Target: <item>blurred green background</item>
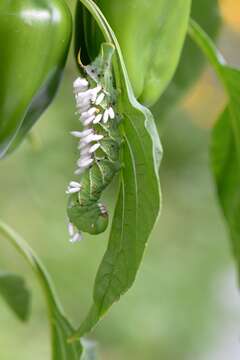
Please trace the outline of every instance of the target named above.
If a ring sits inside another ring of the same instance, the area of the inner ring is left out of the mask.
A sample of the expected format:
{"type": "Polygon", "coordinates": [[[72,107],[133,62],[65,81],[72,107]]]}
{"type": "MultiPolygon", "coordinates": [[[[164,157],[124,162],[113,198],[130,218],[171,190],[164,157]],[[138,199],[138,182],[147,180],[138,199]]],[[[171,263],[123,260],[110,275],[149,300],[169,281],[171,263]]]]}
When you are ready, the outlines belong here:
{"type": "MultiPolygon", "coordinates": [[[[224,105],[225,98],[211,70],[207,68],[198,81],[179,105],[172,107],[162,125],[161,118],[161,107],[154,110],[165,152],[161,172],[163,198],[163,212],[151,237],[141,269],[134,287],[112,309],[107,316],[90,336],[99,342],[101,360],[154,360],[235,360],[240,358],[239,327],[240,311],[235,270],[226,229],[216,198],[212,179],[209,169],[208,147],[211,126],[224,105]]],[[[1,196],[0,217],[16,229],[33,247],[46,265],[55,282],[57,290],[66,310],[76,326],[88,311],[95,273],[107,243],[107,233],[96,238],[86,236],[83,242],[73,245],[68,242],[65,189],[72,175],[77,156],[75,140],[68,133],[77,126],[72,93],[72,81],[77,75],[77,70],[70,54],[64,78],[57,99],[34,128],[34,141],[25,141],[18,151],[0,163],[0,186],[1,196]]],[[[0,298],[0,360],[11,360],[50,359],[50,346],[45,304],[37,282],[28,267],[9,245],[1,239],[0,268],[22,274],[32,290],[32,313],[28,324],[23,324],[18,321],[0,298]]],[[[219,46],[231,63],[240,66],[240,6],[238,0],[221,0],[221,8],[225,23],[220,33],[219,46]]],[[[106,201],[110,206],[116,190],[114,185],[109,189],[106,201]]]]}

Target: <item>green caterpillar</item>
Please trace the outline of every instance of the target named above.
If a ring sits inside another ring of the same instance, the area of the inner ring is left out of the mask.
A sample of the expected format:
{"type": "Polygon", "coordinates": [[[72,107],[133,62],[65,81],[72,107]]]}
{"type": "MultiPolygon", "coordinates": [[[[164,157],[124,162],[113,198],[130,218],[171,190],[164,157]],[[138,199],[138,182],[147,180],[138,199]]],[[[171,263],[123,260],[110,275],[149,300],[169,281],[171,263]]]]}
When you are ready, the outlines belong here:
{"type": "Polygon", "coordinates": [[[86,232],[92,234],[98,234],[102,232],[107,228],[109,219],[107,209],[99,201],[102,192],[107,187],[121,167],[119,159],[120,153],[121,139],[119,129],[120,118],[116,111],[116,98],[117,94],[113,84],[112,69],[112,58],[114,51],[114,47],[109,44],[102,44],[100,54],[92,64],[85,66],[80,62],[84,76],[76,79],[73,84],[77,110],[83,127],[83,131],[75,131],[71,134],[79,139],[79,143],[80,157],[77,163],[78,167],[75,174],[80,176],[79,182],[71,181],[66,192],[69,196],[67,212],[69,220],[69,227],[70,241],[74,242],[82,239],[82,232],[86,232]]]}

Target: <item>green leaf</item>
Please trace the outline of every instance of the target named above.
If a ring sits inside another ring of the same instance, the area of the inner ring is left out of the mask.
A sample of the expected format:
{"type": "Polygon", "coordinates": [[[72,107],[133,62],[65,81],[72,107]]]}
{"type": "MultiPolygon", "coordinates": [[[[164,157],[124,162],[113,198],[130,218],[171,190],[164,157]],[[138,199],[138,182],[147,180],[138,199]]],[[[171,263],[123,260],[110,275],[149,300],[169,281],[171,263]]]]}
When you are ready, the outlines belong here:
{"type": "Polygon", "coordinates": [[[240,71],[227,65],[223,57],[218,51],[209,38],[199,26],[192,21],[189,31],[192,37],[208,58],[213,66],[218,76],[224,87],[229,100],[228,105],[216,124],[212,135],[211,158],[213,171],[216,183],[217,191],[220,203],[229,228],[233,244],[234,251],[240,271],[240,71]]]}
{"type": "Polygon", "coordinates": [[[160,192],[158,172],[162,152],[160,142],[152,115],[149,110],[138,103],[134,96],[117,40],[106,20],[94,2],[90,0],[81,0],[82,4],[86,7],[95,19],[103,33],[106,40],[114,45],[116,52],[114,70],[117,87],[120,93],[118,106],[123,117],[122,126],[122,132],[124,139],[122,161],[124,165],[121,174],[121,184],[110,235],[109,243],[96,277],[93,298],[93,304],[87,317],[71,339],[76,339],[92,329],[111,306],[115,302],[132,286],[142,259],[146,244],[159,213],[160,207],[160,192]]]}
{"type": "Polygon", "coordinates": [[[231,115],[228,107],[221,116],[214,129],[212,136],[211,155],[213,172],[215,177],[219,199],[221,205],[229,226],[230,232],[233,242],[233,247],[234,253],[238,262],[238,266],[240,266],[240,164],[235,141],[234,134],[230,125],[231,115]]]}
{"type": "Polygon", "coordinates": [[[27,261],[37,276],[44,292],[48,308],[50,326],[51,330],[52,344],[52,360],[79,360],[82,353],[82,347],[79,341],[71,344],[67,342],[67,339],[74,330],[64,314],[60,304],[59,303],[48,274],[44,266],[25,241],[7,225],[0,221],[0,235],[10,241],[16,249],[27,261]]]}
{"type": "Polygon", "coordinates": [[[26,286],[25,281],[19,276],[11,273],[5,272],[0,272],[0,294],[3,298],[20,320],[25,321],[28,319],[30,310],[30,293],[26,286]]]}
{"type": "MultiPolygon", "coordinates": [[[[202,72],[206,61],[205,60],[204,55],[200,54],[196,44],[187,36],[177,70],[172,81],[157,103],[153,108],[153,111],[156,115],[158,120],[162,122],[164,117],[172,108],[176,102],[180,100],[180,99],[199,77],[202,72]]],[[[216,39],[221,25],[221,20],[218,0],[192,0],[191,16],[208,34],[212,39],[216,39]]]]}

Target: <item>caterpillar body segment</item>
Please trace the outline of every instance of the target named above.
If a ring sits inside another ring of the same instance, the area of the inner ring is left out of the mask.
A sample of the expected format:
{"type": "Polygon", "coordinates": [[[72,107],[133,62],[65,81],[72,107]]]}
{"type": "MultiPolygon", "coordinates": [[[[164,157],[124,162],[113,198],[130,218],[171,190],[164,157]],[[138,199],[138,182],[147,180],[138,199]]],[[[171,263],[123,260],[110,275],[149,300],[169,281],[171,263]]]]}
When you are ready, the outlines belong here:
{"type": "Polygon", "coordinates": [[[103,43],[100,54],[92,64],[85,66],[81,64],[83,75],[75,80],[73,86],[77,109],[82,125],[82,131],[73,131],[72,135],[76,137],[79,141],[78,147],[80,155],[75,173],[79,177],[79,181],[71,181],[66,192],[69,196],[67,211],[69,222],[69,227],[70,241],[74,242],[82,238],[82,232],[86,232],[92,234],[98,234],[102,232],[107,228],[109,220],[108,213],[106,207],[100,202],[101,194],[110,183],[121,166],[119,159],[120,155],[121,139],[119,128],[120,118],[116,110],[116,101],[117,93],[114,88],[111,65],[114,49],[112,45],[103,43]]]}

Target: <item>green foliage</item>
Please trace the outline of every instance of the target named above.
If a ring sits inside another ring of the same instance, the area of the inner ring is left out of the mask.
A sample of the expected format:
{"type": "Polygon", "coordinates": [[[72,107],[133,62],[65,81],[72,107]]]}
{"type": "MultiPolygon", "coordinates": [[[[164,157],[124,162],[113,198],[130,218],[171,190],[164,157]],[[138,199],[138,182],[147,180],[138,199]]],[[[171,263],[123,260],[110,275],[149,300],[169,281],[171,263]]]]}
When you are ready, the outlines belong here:
{"type": "Polygon", "coordinates": [[[24,280],[19,276],[11,273],[5,272],[0,272],[0,294],[16,315],[21,321],[25,321],[28,319],[30,310],[30,293],[26,285],[24,280]]]}
{"type": "Polygon", "coordinates": [[[147,241],[158,216],[160,208],[160,194],[158,173],[161,156],[161,147],[153,118],[149,110],[139,104],[135,98],[129,81],[119,45],[115,36],[103,15],[92,0],[82,0],[83,5],[88,9],[98,24],[106,40],[114,45],[116,52],[116,56],[114,64],[114,70],[117,87],[121,96],[118,97],[118,108],[123,118],[121,131],[124,138],[122,161],[124,165],[120,178],[121,184],[113,221],[108,247],[101,264],[95,282],[93,300],[93,305],[87,317],[73,338],[82,336],[93,328],[99,320],[114,302],[131,287],[135,279],[137,271],[140,265],[147,241]]]}
{"type": "MultiPolygon", "coordinates": [[[[79,360],[82,352],[82,347],[79,341],[72,344],[67,343],[67,339],[73,331],[73,329],[63,312],[52,286],[48,273],[38,258],[27,244],[8,226],[2,222],[0,222],[0,236],[9,240],[16,249],[27,261],[37,276],[44,292],[48,308],[49,320],[51,329],[52,345],[52,360],[79,360]]],[[[13,298],[10,303],[13,304],[13,298]]]]}
{"type": "MultiPolygon", "coordinates": [[[[231,124],[232,116],[229,108],[227,108],[219,119],[214,129],[212,136],[212,145],[211,149],[212,165],[218,192],[219,200],[228,223],[230,232],[233,242],[233,249],[238,263],[238,267],[240,267],[240,186],[239,188],[240,180],[240,162],[239,153],[237,149],[237,144],[233,129],[231,124]]],[[[240,83],[240,75],[239,77],[239,85],[240,83]]]]}
{"type": "Polygon", "coordinates": [[[209,38],[199,26],[193,21],[190,28],[190,34],[206,55],[213,66],[228,96],[228,104],[216,125],[212,137],[212,145],[211,152],[213,172],[215,177],[219,200],[228,224],[233,243],[234,250],[238,265],[240,268],[240,176],[240,71],[228,66],[222,56],[217,50],[209,38]]]}
{"type": "MultiPolygon", "coordinates": [[[[207,168],[207,154],[208,138],[206,130],[196,127],[192,119],[180,111],[165,124],[163,140],[165,156],[161,166],[161,186],[165,193],[161,217],[154,230],[146,250],[143,263],[133,287],[121,299],[91,334],[91,338],[98,340],[101,360],[149,360],[149,353],[153,359],[161,358],[165,360],[188,359],[193,353],[201,359],[207,349],[206,336],[209,340],[210,347],[213,342],[212,336],[217,337],[227,319],[237,312],[236,308],[223,309],[223,304],[216,304],[216,293],[212,293],[219,281],[232,264],[223,223],[212,192],[211,180],[207,168]]],[[[84,236],[84,241],[74,246],[68,243],[65,214],[66,198],[63,193],[69,180],[76,157],[74,141],[68,134],[76,124],[73,99],[69,94],[76,71],[74,62],[69,64],[59,95],[54,103],[37,126],[37,131],[43,146],[37,152],[32,150],[27,142],[15,154],[5,161],[0,161],[1,217],[14,224],[27,237],[31,247],[35,249],[49,271],[56,287],[65,310],[76,325],[85,314],[91,299],[91,287],[97,266],[106,247],[107,234],[99,235],[96,239],[90,235],[84,236]],[[70,114],[67,122],[65,114],[70,114]]],[[[18,360],[50,360],[49,333],[44,312],[44,302],[36,283],[30,274],[31,270],[13,253],[1,237],[0,242],[0,268],[14,271],[28,280],[27,284],[33,292],[33,305],[30,324],[23,325],[15,319],[3,302],[0,308],[1,353],[3,360],[12,359],[17,356],[18,360]]],[[[113,184],[104,198],[111,210],[117,184],[113,184]]],[[[234,315],[234,323],[237,327],[238,318],[234,315]]]]}
{"type": "MultiPolygon", "coordinates": [[[[121,16],[119,25],[112,25],[120,40],[120,45],[110,25],[114,17],[110,14],[109,25],[105,17],[93,0],[80,0],[78,4],[83,11],[82,15],[83,27],[88,30],[94,29],[96,37],[93,42],[96,51],[96,41],[104,39],[115,51],[113,66],[117,91],[116,105],[122,117],[120,131],[123,141],[121,152],[121,161],[123,166],[120,172],[120,185],[108,245],[97,273],[93,293],[93,303],[87,316],[78,329],[74,329],[65,315],[59,303],[46,270],[29,246],[13,231],[0,221],[0,235],[8,239],[29,263],[39,279],[47,301],[52,340],[52,360],[97,360],[96,346],[83,340],[81,345],[79,339],[93,328],[116,301],[132,286],[141,263],[146,245],[159,213],[161,205],[161,196],[159,178],[159,169],[162,153],[162,149],[151,112],[137,101],[131,83],[133,82],[135,92],[140,100],[151,104],[163,90],[171,77],[179,59],[181,49],[186,30],[190,1],[177,0],[173,11],[172,4],[168,1],[157,2],[166,18],[166,22],[152,31],[149,38],[154,40],[146,49],[146,53],[143,57],[144,63],[138,68],[129,63],[139,51],[139,44],[135,36],[130,40],[126,48],[123,41],[129,40],[126,36],[121,37],[122,23],[121,16]],[[152,70],[148,68],[153,52],[152,45],[159,45],[152,70]],[[155,36],[159,30],[162,37],[157,43],[155,36]],[[178,27],[177,41],[173,41],[176,37],[176,27],[178,27]],[[130,73],[130,81],[126,70],[130,73]],[[133,69],[136,77],[132,77],[133,69]],[[123,55],[119,47],[123,48],[123,55]],[[143,75],[142,80],[139,75],[143,75]]],[[[240,71],[227,66],[208,37],[193,20],[189,30],[191,37],[209,58],[225,88],[229,98],[228,106],[220,118],[213,132],[212,143],[212,163],[220,201],[231,232],[236,256],[240,265],[239,225],[240,209],[240,112],[239,108],[240,82],[240,71]]],[[[24,321],[28,316],[29,295],[22,279],[14,274],[0,274],[0,293],[20,318],[24,321]],[[19,298],[15,296],[18,291],[19,298]]],[[[43,109],[36,101],[33,111],[34,116],[27,126],[24,119],[15,127],[11,125],[9,142],[3,144],[3,154],[7,149],[18,130],[20,135],[27,131],[37,112],[38,116],[43,109]]],[[[188,76],[179,77],[180,87],[187,87],[196,74],[193,70],[188,76]]],[[[98,4],[111,10],[119,16],[114,7],[114,2],[110,3],[98,0],[98,4]]],[[[195,61],[197,67],[201,65],[190,46],[185,52],[195,61]]],[[[85,37],[86,52],[92,57],[90,43],[85,37]]],[[[126,26],[125,30],[127,34],[139,35],[137,31],[126,26]]],[[[136,6],[132,14],[129,10],[129,18],[136,16],[139,3],[132,2],[136,6]]],[[[145,15],[145,7],[139,17],[142,23],[145,15]]],[[[129,8],[129,2],[116,3],[120,6],[125,5],[129,8]]],[[[188,67],[183,62],[183,75],[188,67]]],[[[216,28],[211,22],[213,34],[216,28]]],[[[210,4],[216,7],[216,1],[210,4]]],[[[84,40],[82,34],[79,39],[84,40]]],[[[209,4],[204,2],[205,7],[209,4]]]]}

